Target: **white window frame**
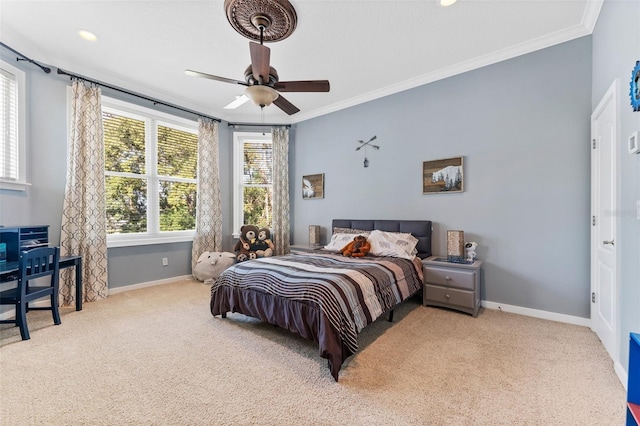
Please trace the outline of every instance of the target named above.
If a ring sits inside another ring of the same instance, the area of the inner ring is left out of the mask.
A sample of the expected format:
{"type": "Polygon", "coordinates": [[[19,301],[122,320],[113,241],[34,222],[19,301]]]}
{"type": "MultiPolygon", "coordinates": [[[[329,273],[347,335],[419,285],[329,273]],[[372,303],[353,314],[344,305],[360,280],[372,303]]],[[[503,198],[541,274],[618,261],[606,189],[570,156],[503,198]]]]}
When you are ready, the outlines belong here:
{"type": "MultiPolygon", "coordinates": [[[[197,184],[197,180],[157,175],[157,125],[165,125],[187,132],[198,133],[198,122],[153,110],[148,108],[111,98],[102,96],[102,107],[103,111],[145,121],[145,175],[143,175],[147,180],[147,228],[148,232],[142,233],[114,234],[107,235],[107,244],[108,248],[115,247],[134,246],[167,243],[193,241],[195,230],[181,231],[159,231],[159,193],[150,189],[158,187],[159,180],[165,180],[177,182],[191,182],[197,184]]],[[[110,172],[105,171],[105,175],[132,177],[138,178],[142,175],[132,175],[128,173],[110,172]]]]}
{"type": "Polygon", "coordinates": [[[233,135],[233,200],[233,238],[239,238],[241,225],[244,225],[244,215],[243,211],[244,203],[244,143],[247,141],[256,141],[272,143],[272,134],[269,132],[234,132],[233,135]]]}
{"type": "MultiPolygon", "coordinates": [[[[26,123],[27,119],[26,114],[26,75],[24,71],[0,59],[0,67],[16,77],[18,94],[17,99],[17,114],[18,118],[17,139],[17,160],[18,176],[17,180],[0,178],[0,189],[19,191],[25,191],[31,184],[27,182],[26,147],[26,123]]],[[[3,142],[5,142],[3,135],[3,142]]]]}

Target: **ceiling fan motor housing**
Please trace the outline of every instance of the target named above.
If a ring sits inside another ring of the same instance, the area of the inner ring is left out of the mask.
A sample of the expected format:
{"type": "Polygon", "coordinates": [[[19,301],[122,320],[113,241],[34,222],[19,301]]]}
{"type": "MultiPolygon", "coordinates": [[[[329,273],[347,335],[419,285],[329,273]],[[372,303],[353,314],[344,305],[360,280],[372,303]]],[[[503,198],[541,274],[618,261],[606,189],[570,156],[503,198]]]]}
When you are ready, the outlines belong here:
{"type": "MultiPolygon", "coordinates": [[[[261,84],[254,77],[252,69],[252,65],[249,65],[246,69],[244,73],[245,81],[250,85],[261,84]]],[[[265,84],[272,87],[279,81],[279,79],[277,72],[274,68],[270,66],[269,77],[269,81],[265,84]]]]}

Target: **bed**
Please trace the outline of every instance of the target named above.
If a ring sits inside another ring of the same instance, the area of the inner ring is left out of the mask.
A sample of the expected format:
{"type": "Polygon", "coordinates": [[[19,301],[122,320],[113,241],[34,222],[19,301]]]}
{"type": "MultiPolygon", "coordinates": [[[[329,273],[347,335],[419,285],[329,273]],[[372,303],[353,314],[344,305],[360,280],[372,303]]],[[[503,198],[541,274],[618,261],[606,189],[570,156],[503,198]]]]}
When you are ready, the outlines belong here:
{"type": "Polygon", "coordinates": [[[334,237],[345,236],[341,233],[353,233],[377,230],[384,234],[403,235],[410,234],[417,239],[412,255],[406,258],[391,256],[367,256],[360,258],[347,258],[335,252],[323,250],[264,258],[238,263],[227,269],[216,280],[210,280],[211,290],[210,308],[212,315],[226,317],[227,312],[237,312],[281,327],[319,344],[320,356],[328,360],[328,366],[332,376],[337,382],[340,369],[345,360],[358,351],[357,334],[366,326],[385,314],[392,314],[395,306],[421,290],[423,277],[421,260],[431,255],[432,221],[384,220],[348,220],[336,219],[331,222],[334,237]]]}

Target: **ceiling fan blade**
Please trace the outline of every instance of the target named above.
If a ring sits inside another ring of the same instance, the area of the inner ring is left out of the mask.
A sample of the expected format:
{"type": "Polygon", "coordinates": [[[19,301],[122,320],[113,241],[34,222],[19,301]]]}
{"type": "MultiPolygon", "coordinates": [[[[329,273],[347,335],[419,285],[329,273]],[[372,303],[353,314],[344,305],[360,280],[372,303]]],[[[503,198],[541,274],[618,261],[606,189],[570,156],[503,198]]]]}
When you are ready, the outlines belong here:
{"type": "Polygon", "coordinates": [[[185,74],[191,76],[209,79],[223,82],[248,86],[247,82],[217,76],[204,73],[191,70],[185,70],[185,74]]]}
{"type": "Polygon", "coordinates": [[[273,101],[273,104],[277,106],[283,111],[289,115],[292,115],[300,111],[300,110],[281,95],[277,97],[277,99],[273,101]]]}
{"type": "Polygon", "coordinates": [[[236,97],[237,98],[222,108],[225,109],[234,109],[242,105],[248,101],[249,99],[250,98],[243,94],[243,95],[236,97]]]}
{"type": "Polygon", "coordinates": [[[266,46],[252,42],[250,42],[250,48],[252,71],[254,78],[261,84],[265,84],[269,83],[270,61],[270,49],[266,46]]]}
{"type": "Polygon", "coordinates": [[[330,92],[330,85],[328,80],[310,80],[308,81],[293,81],[277,82],[274,86],[275,89],[282,92],[330,92]]]}

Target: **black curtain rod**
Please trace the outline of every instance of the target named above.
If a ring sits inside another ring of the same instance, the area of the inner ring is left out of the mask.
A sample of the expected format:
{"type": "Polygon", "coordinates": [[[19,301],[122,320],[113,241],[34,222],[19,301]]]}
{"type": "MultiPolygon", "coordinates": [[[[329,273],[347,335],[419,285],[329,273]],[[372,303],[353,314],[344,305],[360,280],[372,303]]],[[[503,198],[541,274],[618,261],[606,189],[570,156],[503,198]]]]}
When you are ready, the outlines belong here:
{"type": "Polygon", "coordinates": [[[221,122],[221,119],[209,116],[187,109],[171,104],[133,92],[114,86],[103,83],[98,81],[92,80],[83,76],[78,75],[69,73],[59,68],[57,70],[57,74],[69,76],[69,77],[78,79],[123,93],[137,97],[148,101],[153,103],[165,106],[202,117],[210,119],[217,122],[221,122]]]}
{"type": "Polygon", "coordinates": [[[42,65],[35,61],[29,58],[17,51],[12,48],[1,42],[0,41],[0,46],[1,46],[7,49],[15,54],[19,56],[20,57],[15,59],[18,61],[26,61],[35,65],[38,67],[47,74],[51,72],[50,68],[42,65]]]}
{"type": "Polygon", "coordinates": [[[292,126],[289,124],[269,124],[249,123],[228,123],[228,126],[239,127],[282,127],[289,128],[292,126]]]}

